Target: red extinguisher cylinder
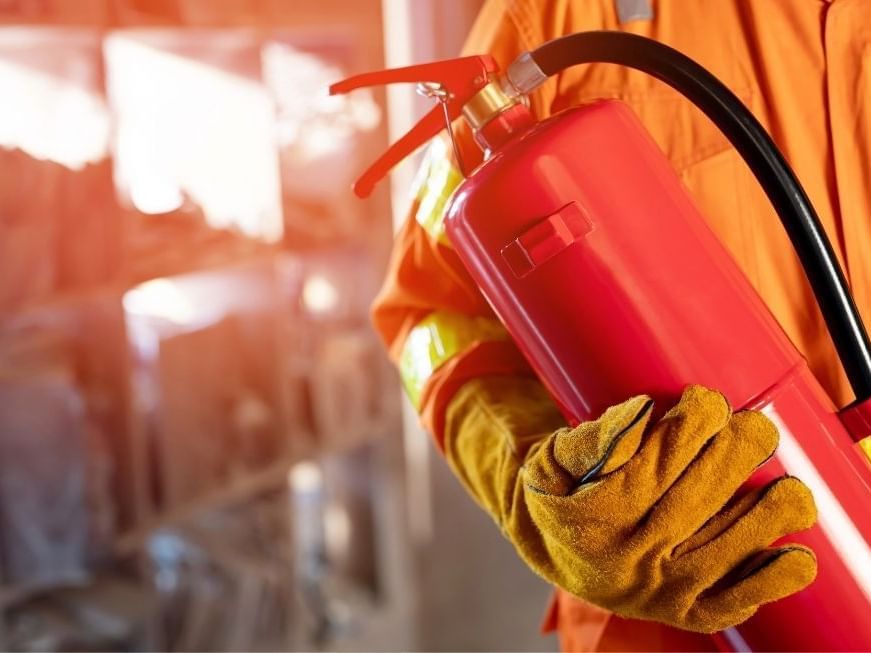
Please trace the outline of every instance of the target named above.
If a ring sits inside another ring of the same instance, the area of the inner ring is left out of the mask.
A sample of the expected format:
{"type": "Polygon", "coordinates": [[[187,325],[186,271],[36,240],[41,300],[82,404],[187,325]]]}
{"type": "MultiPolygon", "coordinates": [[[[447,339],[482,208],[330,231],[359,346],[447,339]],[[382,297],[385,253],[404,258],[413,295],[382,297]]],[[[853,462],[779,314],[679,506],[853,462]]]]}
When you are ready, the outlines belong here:
{"type": "Polygon", "coordinates": [[[513,135],[457,189],[445,220],[448,239],[492,306],[571,424],[596,417],[607,407],[636,394],[649,393],[663,406],[673,403],[687,384],[697,383],[721,390],[735,409],[763,410],[779,427],[782,441],[775,458],[759,470],[750,483],[761,484],[786,473],[801,477],[814,493],[820,513],[819,525],[790,539],[812,547],[819,561],[818,579],[804,592],[762,608],[750,621],[719,636],[724,648],[755,650],[869,650],[871,641],[871,468],[838,417],[837,411],[773,316],[700,214],[670,164],[630,109],[619,101],[604,101],[568,110],[513,135]]]}

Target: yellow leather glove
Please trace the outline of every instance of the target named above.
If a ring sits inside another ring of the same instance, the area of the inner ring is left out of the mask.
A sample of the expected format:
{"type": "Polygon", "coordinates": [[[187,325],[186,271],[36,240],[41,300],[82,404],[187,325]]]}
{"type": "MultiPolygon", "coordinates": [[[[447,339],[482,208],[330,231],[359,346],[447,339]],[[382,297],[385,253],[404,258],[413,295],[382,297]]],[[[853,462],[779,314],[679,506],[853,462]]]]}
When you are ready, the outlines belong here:
{"type": "Polygon", "coordinates": [[[778,443],[778,431],[762,413],[747,411],[733,414],[723,395],[698,386],[687,387],[679,403],[656,424],[649,425],[652,401],[641,395],[607,410],[599,419],[569,430],[539,382],[514,376],[477,379],[463,386],[448,407],[444,442],[448,462],[472,494],[492,516],[529,566],[545,579],[579,597],[622,616],[656,621],[696,632],[714,632],[747,620],[761,605],[804,589],[816,576],[816,560],[811,550],[797,545],[769,546],[780,537],[811,526],[817,517],[809,488],[792,476],[729,501],[754,470],[771,456],[778,443]]]}

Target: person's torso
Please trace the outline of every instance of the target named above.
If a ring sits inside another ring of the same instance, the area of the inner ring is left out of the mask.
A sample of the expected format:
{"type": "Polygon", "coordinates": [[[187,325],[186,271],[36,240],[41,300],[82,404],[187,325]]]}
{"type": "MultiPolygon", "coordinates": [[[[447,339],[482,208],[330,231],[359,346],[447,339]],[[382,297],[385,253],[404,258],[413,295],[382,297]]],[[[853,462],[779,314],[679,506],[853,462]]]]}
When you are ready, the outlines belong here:
{"type": "MultiPolygon", "coordinates": [[[[565,34],[588,29],[616,28],[654,38],[683,52],[709,69],[740,97],[774,137],[811,198],[845,270],[863,316],[871,315],[871,275],[867,269],[871,254],[871,2],[867,0],[718,0],[714,2],[651,1],[651,17],[619,24],[620,0],[575,1],[566,3],[565,34]]],[[[756,179],[727,140],[697,108],[671,88],[643,73],[613,65],[602,64],[572,68],[561,74],[552,111],[605,97],[618,98],[630,105],[666,153],[721,241],[726,245],[837,404],[843,405],[852,399],[806,279],[783,228],[756,179]]]]}

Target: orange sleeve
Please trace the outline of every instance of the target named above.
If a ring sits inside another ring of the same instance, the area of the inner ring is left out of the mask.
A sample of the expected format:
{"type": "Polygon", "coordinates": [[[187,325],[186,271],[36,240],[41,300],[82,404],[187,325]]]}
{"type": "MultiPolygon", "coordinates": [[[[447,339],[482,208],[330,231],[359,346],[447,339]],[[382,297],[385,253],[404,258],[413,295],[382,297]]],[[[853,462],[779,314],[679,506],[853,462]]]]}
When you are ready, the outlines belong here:
{"type": "MultiPolygon", "coordinates": [[[[428,232],[415,218],[421,201],[414,199],[404,225],[397,234],[385,282],[372,308],[373,322],[389,350],[391,359],[398,364],[410,332],[427,316],[439,312],[493,318],[492,311],[452,250],[428,232]]],[[[559,22],[552,15],[553,9],[543,10],[537,2],[511,2],[507,0],[488,0],[482,9],[471,31],[464,49],[465,54],[491,54],[503,70],[519,54],[544,41],[559,22]]],[[[489,374],[531,373],[524,359],[510,340],[476,341],[435,370],[424,386],[418,407],[423,425],[440,443],[442,417],[447,403],[462,383],[472,378],[489,374]]],[[[458,120],[454,127],[464,165],[469,169],[478,164],[482,156],[463,120],[458,120]]],[[[541,117],[545,116],[554,94],[555,85],[545,84],[531,99],[533,110],[541,117]]]]}
{"type": "MultiPolygon", "coordinates": [[[[436,242],[415,219],[412,213],[397,236],[386,280],[374,304],[372,313],[375,326],[388,348],[391,359],[398,364],[409,333],[427,316],[436,312],[458,313],[466,316],[493,317],[492,311],[454,253],[447,247],[436,242]]],[[[435,370],[424,387],[418,408],[423,426],[432,434],[440,446],[445,407],[461,385],[472,378],[491,374],[531,373],[524,359],[510,340],[488,341],[476,341],[435,370]]]]}
{"type": "Polygon", "coordinates": [[[372,309],[373,323],[388,348],[391,360],[397,363],[409,332],[426,316],[437,309],[473,316],[492,316],[491,310],[454,252],[431,237],[414,217],[419,201],[415,200],[403,226],[396,236],[385,281],[372,309]]]}

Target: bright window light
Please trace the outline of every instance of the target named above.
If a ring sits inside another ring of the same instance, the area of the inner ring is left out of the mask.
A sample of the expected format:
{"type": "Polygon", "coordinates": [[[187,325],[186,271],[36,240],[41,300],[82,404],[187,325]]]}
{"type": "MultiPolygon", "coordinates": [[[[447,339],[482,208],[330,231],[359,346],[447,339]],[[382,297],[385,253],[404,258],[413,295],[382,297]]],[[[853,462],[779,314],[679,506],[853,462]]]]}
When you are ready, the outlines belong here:
{"type": "Polygon", "coordinates": [[[288,484],[293,491],[297,493],[307,493],[319,491],[323,484],[322,472],[316,463],[309,461],[302,461],[292,466],[288,473],[288,484]]]}
{"type": "Polygon", "coordinates": [[[192,323],[196,317],[196,310],[191,301],[176,283],[168,279],[156,279],[142,284],[124,294],[123,305],[126,312],[136,316],[159,318],[165,319],[176,324],[185,325],[192,323]]]}
{"type": "Polygon", "coordinates": [[[236,31],[144,30],[113,32],[105,41],[108,98],[116,115],[116,181],[136,209],[144,213],[163,213],[180,207],[187,197],[203,210],[207,223],[216,228],[228,228],[271,242],[279,241],[283,233],[274,104],[260,78],[260,43],[256,35],[236,31]]]}
{"type": "Polygon", "coordinates": [[[317,274],[313,274],[307,278],[304,284],[302,292],[303,303],[307,310],[315,314],[326,314],[335,311],[339,302],[339,294],[337,289],[333,283],[325,277],[317,274]]]}
{"type": "Polygon", "coordinates": [[[87,31],[40,28],[0,28],[0,147],[21,150],[33,158],[52,161],[72,169],[80,169],[89,163],[97,162],[108,156],[110,127],[109,114],[98,83],[99,58],[100,54],[98,36],[87,31]]]}
{"type": "Polygon", "coordinates": [[[347,510],[344,506],[336,502],[331,502],[327,507],[324,516],[324,525],[326,545],[329,552],[334,555],[341,556],[347,553],[351,545],[352,525],[351,520],[347,510]]]}
{"type": "Polygon", "coordinates": [[[370,89],[362,89],[350,94],[332,96],[328,95],[328,84],[346,77],[345,72],[321,56],[298,49],[287,43],[274,41],[265,44],[262,53],[263,79],[274,96],[277,110],[277,133],[285,192],[298,196],[318,200],[334,198],[337,192],[345,192],[362,166],[355,152],[357,133],[375,128],[381,120],[380,110],[374,100],[370,89]]]}

